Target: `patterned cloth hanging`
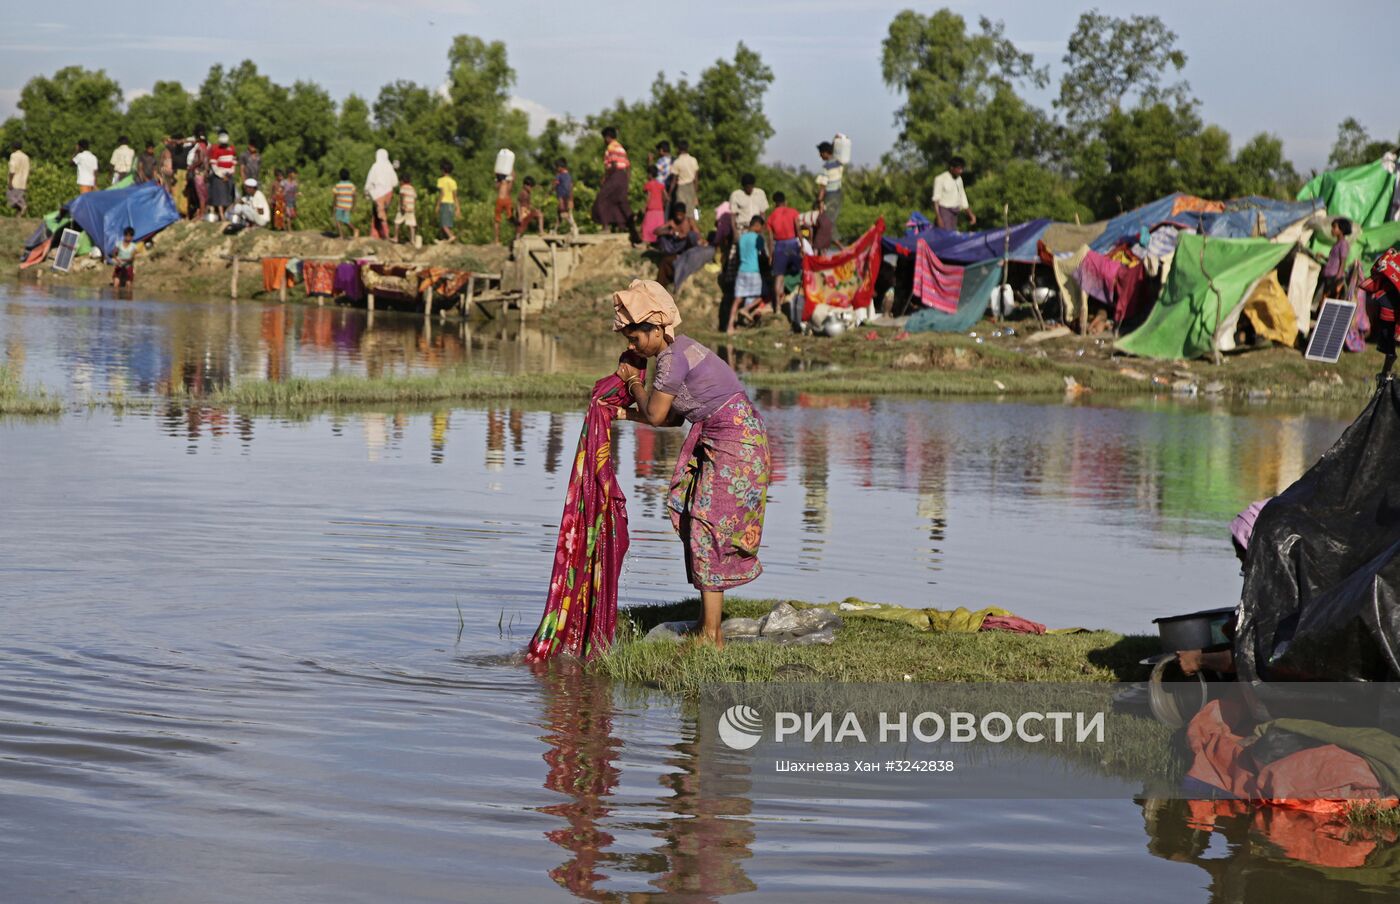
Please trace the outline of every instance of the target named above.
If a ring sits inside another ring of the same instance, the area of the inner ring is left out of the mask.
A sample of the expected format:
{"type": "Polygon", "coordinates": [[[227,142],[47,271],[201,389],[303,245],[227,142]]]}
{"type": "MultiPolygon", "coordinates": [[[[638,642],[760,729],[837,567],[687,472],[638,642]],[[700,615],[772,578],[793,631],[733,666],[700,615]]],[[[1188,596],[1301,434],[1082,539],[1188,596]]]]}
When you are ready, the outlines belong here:
{"type": "Polygon", "coordinates": [[[629,542],[625,498],[615,477],[610,440],[614,408],[631,404],[623,382],[613,374],[595,383],[566,493],[544,616],[526,651],[527,662],[545,661],[561,652],[587,659],[612,643],[616,626],[618,579],[629,542]]]}

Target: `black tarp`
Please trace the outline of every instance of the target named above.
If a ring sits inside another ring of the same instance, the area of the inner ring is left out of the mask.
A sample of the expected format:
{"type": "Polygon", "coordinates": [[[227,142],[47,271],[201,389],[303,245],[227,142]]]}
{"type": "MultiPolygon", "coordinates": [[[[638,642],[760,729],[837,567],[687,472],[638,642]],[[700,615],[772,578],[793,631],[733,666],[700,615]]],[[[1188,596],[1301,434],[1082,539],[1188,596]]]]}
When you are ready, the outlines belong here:
{"type": "Polygon", "coordinates": [[[1400,681],[1400,382],[1387,382],[1376,392],[1368,406],[1312,468],[1261,510],[1250,541],[1239,627],[1235,640],[1236,667],[1242,680],[1400,681]]]}

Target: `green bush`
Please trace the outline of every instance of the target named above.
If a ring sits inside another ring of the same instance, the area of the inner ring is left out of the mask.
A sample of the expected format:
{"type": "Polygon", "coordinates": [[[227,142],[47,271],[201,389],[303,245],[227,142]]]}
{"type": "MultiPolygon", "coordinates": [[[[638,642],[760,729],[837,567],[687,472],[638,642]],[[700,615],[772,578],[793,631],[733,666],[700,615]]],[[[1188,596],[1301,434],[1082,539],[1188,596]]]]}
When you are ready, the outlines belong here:
{"type": "MultiPolygon", "coordinates": [[[[76,172],[73,167],[61,167],[47,161],[32,161],[28,189],[28,210],[30,216],[39,216],[55,210],[77,195],[76,172]]],[[[8,187],[8,155],[0,160],[0,179],[8,187]]],[[[6,207],[1,209],[8,217],[16,214],[13,210],[6,207]]],[[[106,174],[99,174],[99,185],[106,174]]]]}

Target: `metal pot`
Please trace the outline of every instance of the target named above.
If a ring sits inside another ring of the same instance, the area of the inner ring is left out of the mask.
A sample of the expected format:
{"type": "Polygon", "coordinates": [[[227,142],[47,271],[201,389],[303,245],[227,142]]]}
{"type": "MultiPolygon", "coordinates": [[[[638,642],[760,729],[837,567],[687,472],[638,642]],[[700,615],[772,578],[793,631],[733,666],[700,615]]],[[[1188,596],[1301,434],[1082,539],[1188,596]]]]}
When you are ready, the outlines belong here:
{"type": "Polygon", "coordinates": [[[1233,618],[1236,610],[1232,607],[1208,610],[1182,615],[1153,619],[1158,628],[1164,652],[1204,649],[1228,643],[1222,630],[1233,618]]]}

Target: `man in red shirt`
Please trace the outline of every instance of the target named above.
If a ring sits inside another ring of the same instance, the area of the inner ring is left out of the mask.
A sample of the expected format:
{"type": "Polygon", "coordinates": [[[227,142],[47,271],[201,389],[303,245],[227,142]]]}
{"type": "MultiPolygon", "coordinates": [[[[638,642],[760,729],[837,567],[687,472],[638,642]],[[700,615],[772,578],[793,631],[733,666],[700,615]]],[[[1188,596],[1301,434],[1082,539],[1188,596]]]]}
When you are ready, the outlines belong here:
{"type": "Polygon", "coordinates": [[[237,148],[232,145],[226,132],[219,132],[217,144],[209,148],[208,153],[210,177],[209,190],[209,205],[214,209],[221,220],[226,218],[227,211],[235,202],[233,180],[237,165],[237,148]]]}
{"type": "Polygon", "coordinates": [[[785,193],[778,191],[772,196],[776,206],[768,215],[767,228],[773,239],[772,270],[777,304],[780,308],[785,294],[784,277],[790,273],[801,274],[801,252],[797,236],[798,213],[796,209],[786,205],[785,193]]]}

